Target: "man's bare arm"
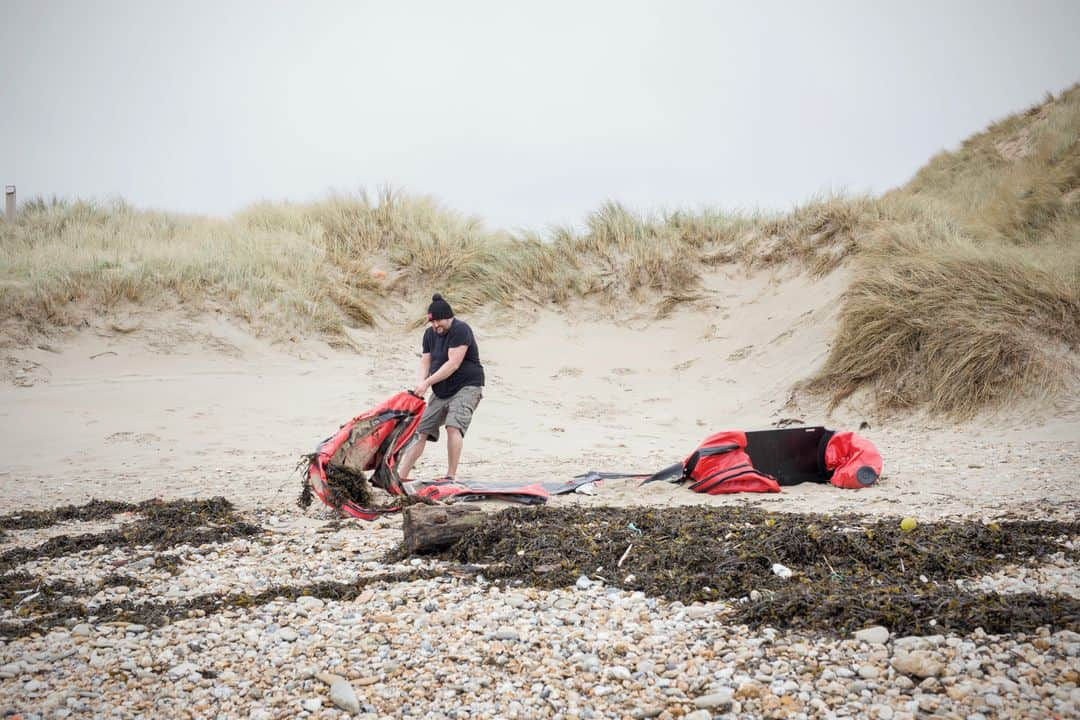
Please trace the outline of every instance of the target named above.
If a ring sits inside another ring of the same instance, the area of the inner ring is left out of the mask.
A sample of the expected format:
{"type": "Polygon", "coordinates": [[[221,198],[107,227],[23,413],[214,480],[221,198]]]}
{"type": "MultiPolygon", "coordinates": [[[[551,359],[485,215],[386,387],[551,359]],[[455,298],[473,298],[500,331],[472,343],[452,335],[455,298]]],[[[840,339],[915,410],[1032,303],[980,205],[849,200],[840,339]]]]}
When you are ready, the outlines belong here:
{"type": "MultiPolygon", "coordinates": [[[[433,385],[451,376],[461,366],[468,348],[467,344],[462,346],[452,347],[448,349],[448,360],[436,372],[420,382],[415,390],[416,394],[422,395],[433,385]]],[[[430,355],[427,355],[428,367],[430,367],[430,355]]]]}

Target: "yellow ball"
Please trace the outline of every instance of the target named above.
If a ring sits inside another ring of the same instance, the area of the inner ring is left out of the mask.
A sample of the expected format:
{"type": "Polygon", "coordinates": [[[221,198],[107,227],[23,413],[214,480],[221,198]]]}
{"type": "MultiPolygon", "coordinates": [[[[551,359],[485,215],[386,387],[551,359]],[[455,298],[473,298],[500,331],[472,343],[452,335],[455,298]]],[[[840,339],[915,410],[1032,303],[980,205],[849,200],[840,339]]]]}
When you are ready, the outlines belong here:
{"type": "Polygon", "coordinates": [[[901,520],[900,525],[900,529],[905,532],[909,532],[913,530],[917,527],[917,521],[912,517],[906,517],[901,520]]]}

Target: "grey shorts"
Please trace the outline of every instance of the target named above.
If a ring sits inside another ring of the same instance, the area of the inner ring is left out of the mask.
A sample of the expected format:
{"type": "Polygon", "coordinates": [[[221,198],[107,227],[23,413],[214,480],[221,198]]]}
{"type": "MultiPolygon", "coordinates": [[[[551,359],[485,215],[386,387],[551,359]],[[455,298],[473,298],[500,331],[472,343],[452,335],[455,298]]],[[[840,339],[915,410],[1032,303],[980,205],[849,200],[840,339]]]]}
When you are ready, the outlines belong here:
{"type": "Polygon", "coordinates": [[[432,394],[416,431],[419,434],[426,434],[429,440],[437,441],[439,437],[439,428],[443,425],[456,428],[465,436],[474,412],[482,397],[482,388],[477,386],[466,386],[450,397],[443,400],[432,394]]]}

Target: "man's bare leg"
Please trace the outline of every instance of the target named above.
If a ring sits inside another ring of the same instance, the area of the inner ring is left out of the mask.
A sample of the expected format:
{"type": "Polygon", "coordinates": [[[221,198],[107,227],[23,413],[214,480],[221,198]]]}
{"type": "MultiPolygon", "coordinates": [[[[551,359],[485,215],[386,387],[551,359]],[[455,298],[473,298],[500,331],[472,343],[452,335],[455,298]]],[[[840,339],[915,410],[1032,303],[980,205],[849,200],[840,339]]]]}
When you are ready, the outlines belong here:
{"type": "Polygon", "coordinates": [[[457,469],[463,446],[463,437],[460,430],[455,427],[448,426],[445,428],[447,437],[448,471],[448,477],[456,478],[457,469]]]}
{"type": "Polygon", "coordinates": [[[428,438],[425,434],[420,434],[412,445],[408,447],[402,457],[397,469],[399,477],[403,480],[408,479],[413,467],[423,452],[428,438]]]}

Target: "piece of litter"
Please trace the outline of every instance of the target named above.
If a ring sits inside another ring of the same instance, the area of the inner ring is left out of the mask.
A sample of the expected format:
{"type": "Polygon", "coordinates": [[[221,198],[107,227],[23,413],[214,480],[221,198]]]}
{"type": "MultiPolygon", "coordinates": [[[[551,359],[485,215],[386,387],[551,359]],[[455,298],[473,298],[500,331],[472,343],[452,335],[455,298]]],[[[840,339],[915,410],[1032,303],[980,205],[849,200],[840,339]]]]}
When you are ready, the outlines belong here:
{"type": "Polygon", "coordinates": [[[778,563],[772,564],[772,572],[779,577],[786,579],[792,577],[792,570],[785,566],[778,563]]]}

